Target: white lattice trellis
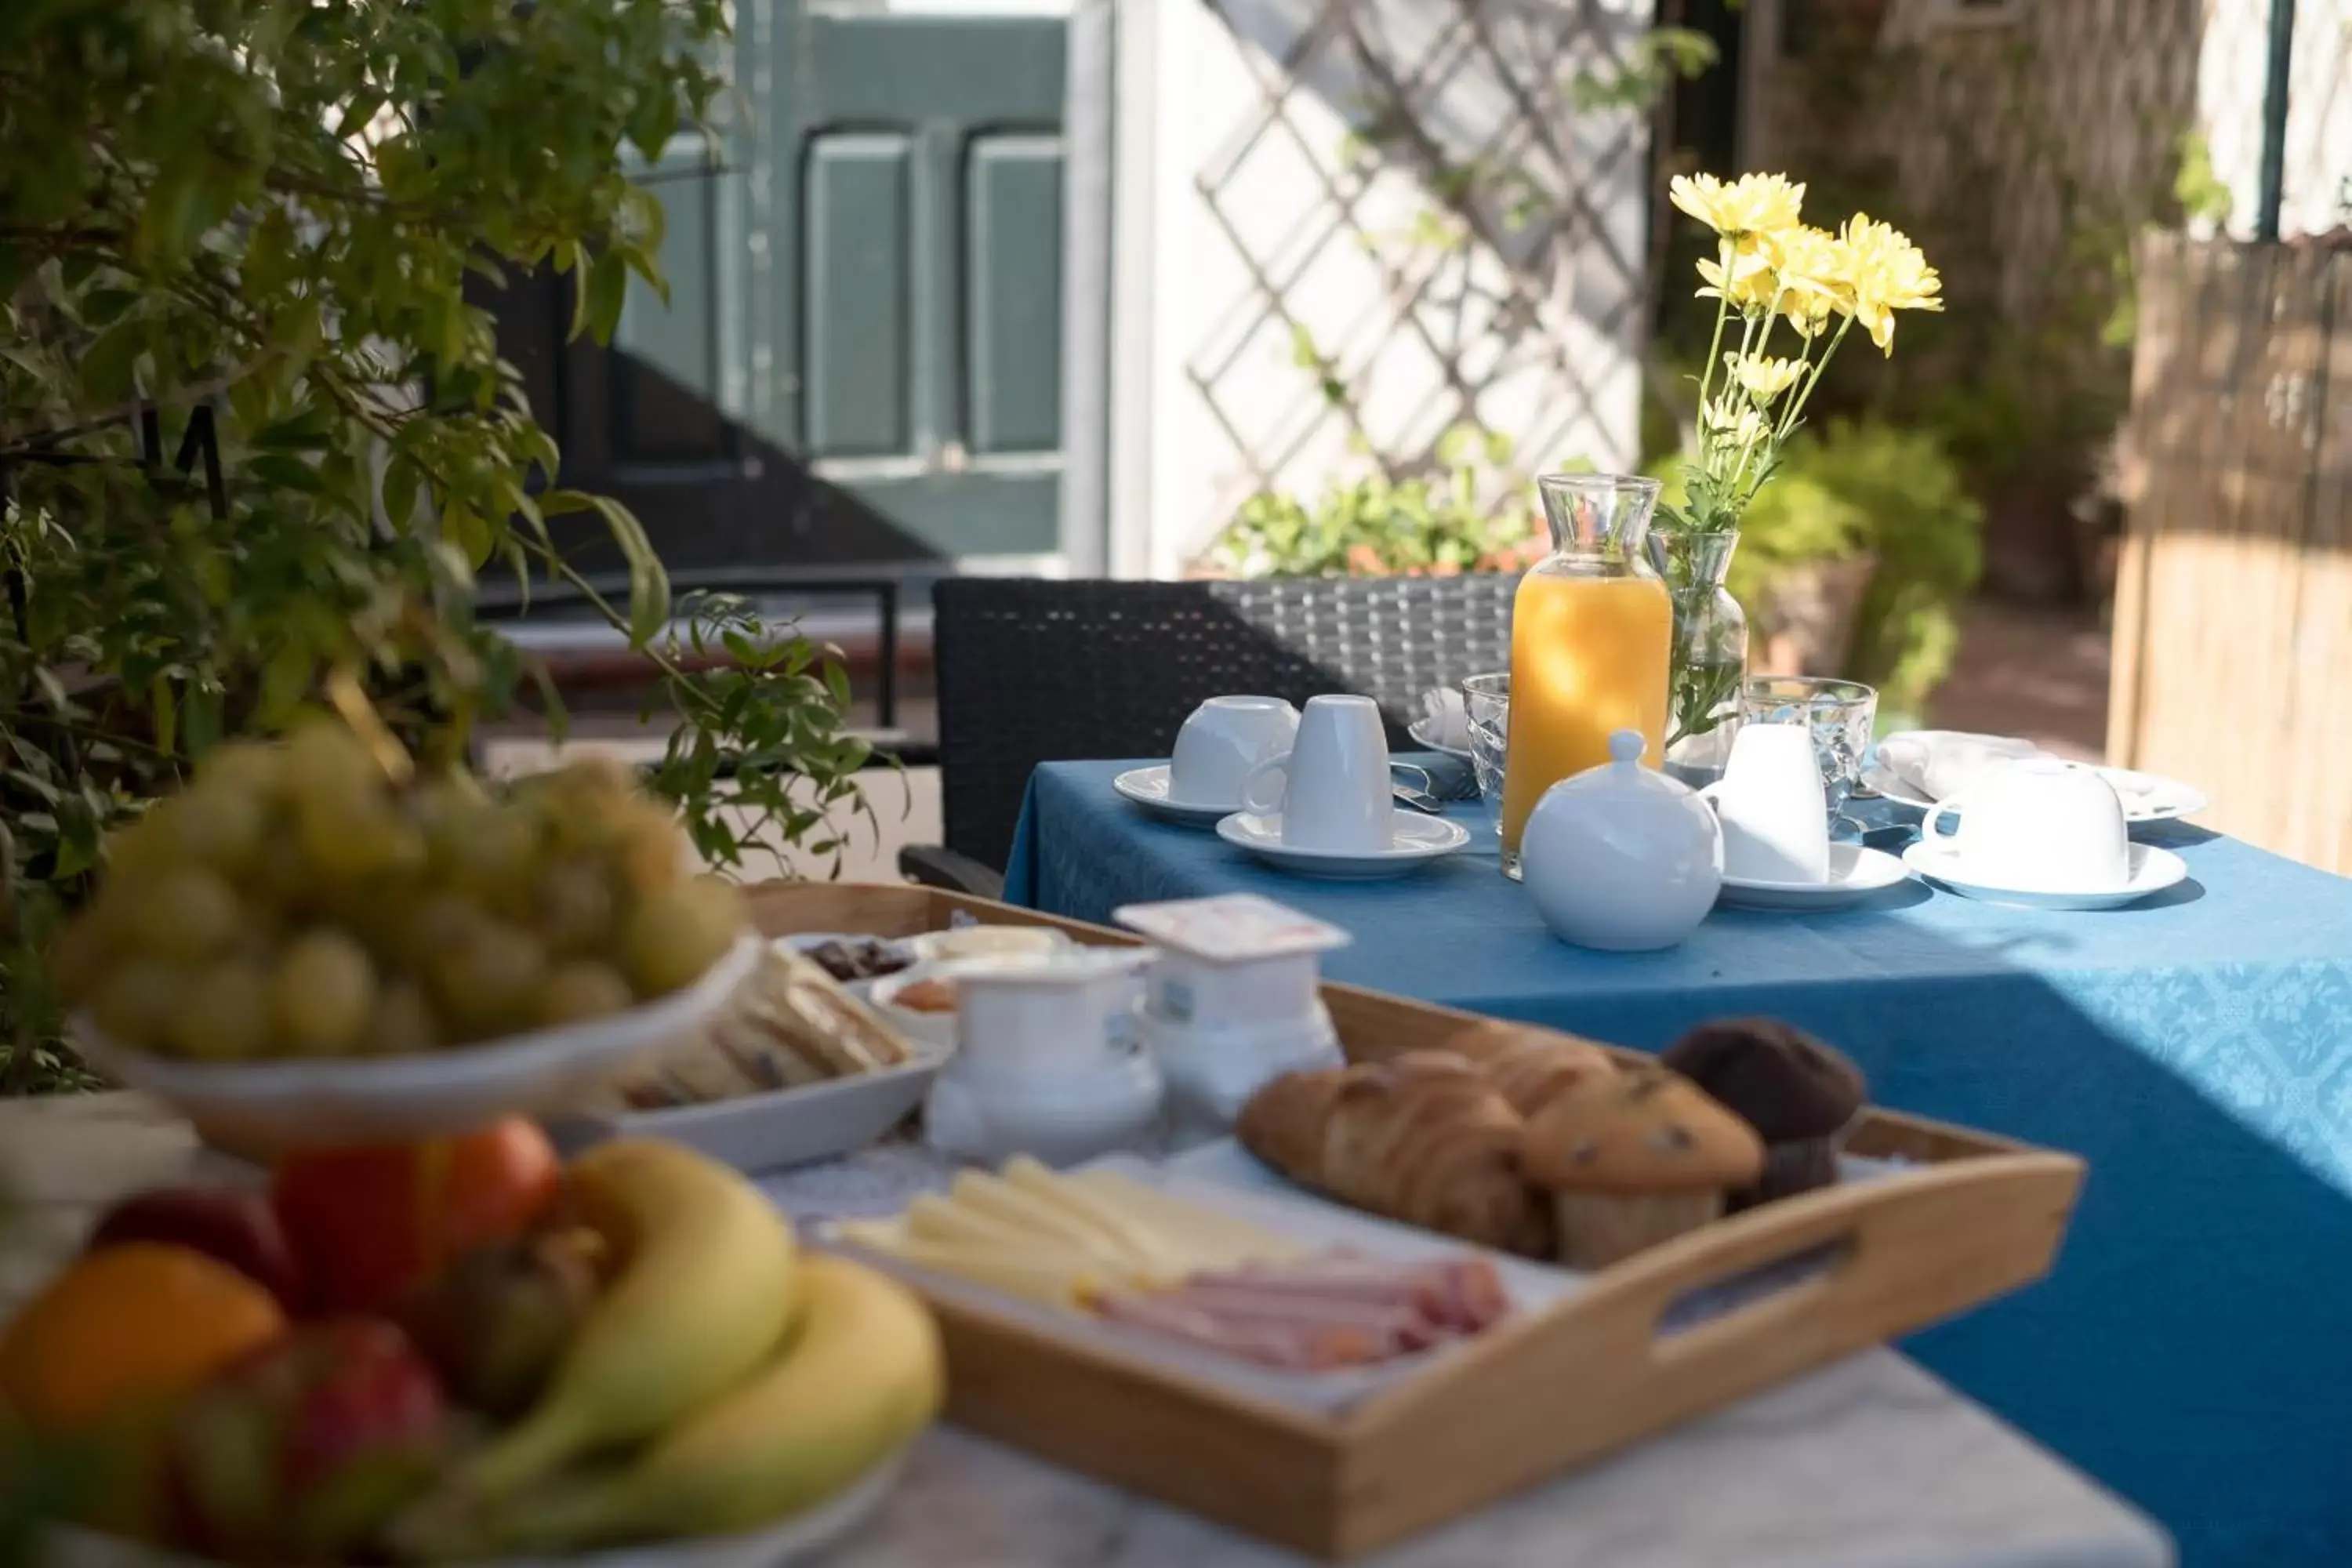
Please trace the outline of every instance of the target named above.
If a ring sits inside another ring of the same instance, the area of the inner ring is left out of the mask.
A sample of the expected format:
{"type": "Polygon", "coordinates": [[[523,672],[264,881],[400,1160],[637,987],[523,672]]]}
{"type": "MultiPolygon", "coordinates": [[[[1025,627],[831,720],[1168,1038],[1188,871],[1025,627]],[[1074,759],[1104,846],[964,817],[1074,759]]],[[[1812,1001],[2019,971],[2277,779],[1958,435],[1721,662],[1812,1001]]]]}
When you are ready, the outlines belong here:
{"type": "Polygon", "coordinates": [[[1193,232],[1161,286],[1181,291],[1181,307],[1169,312],[1180,357],[1175,450],[1196,455],[1189,471],[1160,491],[1182,542],[1197,548],[1250,493],[1269,487],[1305,492],[1371,462],[1400,469],[1422,461],[1445,429],[1467,421],[1510,437],[1529,469],[1579,458],[1611,466],[1633,460],[1636,411],[1646,128],[1631,110],[1582,108],[1591,84],[1617,75],[1647,20],[1648,0],[1205,0],[1187,81],[1193,156],[1178,222],[1193,232]]]}

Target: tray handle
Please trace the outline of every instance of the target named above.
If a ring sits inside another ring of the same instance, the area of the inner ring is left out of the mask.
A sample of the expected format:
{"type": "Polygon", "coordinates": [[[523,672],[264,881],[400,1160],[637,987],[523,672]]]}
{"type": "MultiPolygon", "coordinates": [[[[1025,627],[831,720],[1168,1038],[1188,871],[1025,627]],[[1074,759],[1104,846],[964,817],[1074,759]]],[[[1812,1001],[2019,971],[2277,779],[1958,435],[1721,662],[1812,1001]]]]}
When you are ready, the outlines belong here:
{"type": "Polygon", "coordinates": [[[1981,1281],[1985,1269],[2030,1254],[2044,1268],[2070,1214],[2082,1167],[2067,1155],[2032,1154],[1973,1161],[1818,1192],[1751,1211],[1714,1237],[1699,1231],[1651,1249],[1597,1277],[1580,1304],[1641,1342],[1621,1345],[1662,1372],[1755,1361],[1763,1348],[1778,1347],[1777,1361],[1818,1345],[1808,1363],[1932,1320],[1990,1292],[1981,1281]],[[1821,1266],[1685,1327],[1667,1322],[1677,1305],[1819,1255],[1821,1266]]]}
{"type": "Polygon", "coordinates": [[[2068,1155],[2038,1152],[1962,1160],[1782,1201],[1665,1243],[1603,1271],[1549,1310],[1493,1331],[1412,1381],[1365,1402],[1346,1419],[1351,1461],[1348,1489],[1383,1498],[1391,1528],[1447,1517],[1837,1358],[1948,1315],[2045,1273],[2070,1217],[2084,1165],[2068,1155]],[[1836,1255],[1798,1281],[1686,1328],[1665,1324],[1668,1310],[1685,1298],[1823,1249],[1836,1255]],[[1446,1453],[1445,1482],[1428,1483],[1426,1457],[1446,1453]]]}

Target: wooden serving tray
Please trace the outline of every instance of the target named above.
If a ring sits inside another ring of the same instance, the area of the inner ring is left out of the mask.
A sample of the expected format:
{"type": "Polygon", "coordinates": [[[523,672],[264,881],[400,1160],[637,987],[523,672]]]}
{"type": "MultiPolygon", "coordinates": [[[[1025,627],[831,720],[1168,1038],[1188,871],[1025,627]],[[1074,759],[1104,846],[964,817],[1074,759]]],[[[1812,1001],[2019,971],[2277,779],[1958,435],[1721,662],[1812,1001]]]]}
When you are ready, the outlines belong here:
{"type": "MultiPolygon", "coordinates": [[[[1785,1200],[1714,1224],[1592,1275],[1587,1288],[1551,1309],[1493,1329],[1417,1377],[1329,1419],[1209,1387],[1156,1363],[1062,1341],[1007,1316],[934,1298],[949,1355],[950,1418],[1063,1464],[1311,1554],[1339,1560],[1368,1552],[1826,1363],[1948,1317],[2045,1275],[2068,1226],[2084,1168],[2078,1158],[1871,1107],[1847,1139],[1849,1153],[1916,1162],[1921,1168],[1785,1200]],[[1696,1294],[1749,1282],[1768,1269],[1794,1279],[1686,1327],[1664,1327],[1669,1310],[1696,1294]]],[[[756,921],[771,936],[824,930],[903,937],[971,921],[1055,927],[1087,943],[1135,945],[1132,935],[913,885],[777,884],[750,890],[756,921]]],[[[1335,983],[1321,989],[1349,1057],[1367,1060],[1443,1042],[1474,1016],[1335,983]]]]}

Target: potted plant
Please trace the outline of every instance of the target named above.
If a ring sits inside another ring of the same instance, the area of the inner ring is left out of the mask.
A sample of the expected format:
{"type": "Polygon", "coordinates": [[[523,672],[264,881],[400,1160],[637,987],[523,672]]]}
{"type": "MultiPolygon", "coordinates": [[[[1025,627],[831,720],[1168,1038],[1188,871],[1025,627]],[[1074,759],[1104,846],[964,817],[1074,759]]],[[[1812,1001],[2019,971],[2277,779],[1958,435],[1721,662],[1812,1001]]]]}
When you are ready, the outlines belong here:
{"type": "Polygon", "coordinates": [[[471,613],[475,574],[490,570],[580,581],[554,525],[567,512],[601,522],[629,570],[625,600],[591,599],[656,668],[677,724],[652,783],[677,804],[703,856],[728,866],[760,849],[830,837],[867,749],[841,729],[846,679],[822,649],[767,633],[746,605],[713,601],[677,606],[643,525],[618,503],[563,487],[558,453],[467,288],[550,267],[575,280],[573,331],[609,339],[632,284],[658,292],[661,205],[625,175],[625,147],[649,159],[702,123],[721,92],[725,0],[579,0],[322,8],[307,0],[56,0],[0,14],[0,813],[13,840],[0,858],[0,1092],[72,1081],[43,953],[121,825],[226,737],[283,730],[343,676],[428,763],[460,763],[474,727],[540,681],[529,658],[471,613]],[[726,648],[728,668],[698,668],[683,644],[726,648]]]}

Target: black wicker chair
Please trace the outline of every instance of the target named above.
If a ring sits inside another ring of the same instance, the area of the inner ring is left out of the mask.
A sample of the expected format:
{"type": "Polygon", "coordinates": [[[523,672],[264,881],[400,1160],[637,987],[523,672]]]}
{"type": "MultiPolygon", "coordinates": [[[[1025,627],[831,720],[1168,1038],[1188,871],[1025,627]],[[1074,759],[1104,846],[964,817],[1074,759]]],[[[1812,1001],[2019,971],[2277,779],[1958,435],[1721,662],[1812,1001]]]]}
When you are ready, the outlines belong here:
{"type": "Polygon", "coordinates": [[[1448,578],[1150,582],[951,579],[934,585],[934,643],[945,847],[911,847],[900,854],[901,870],[919,882],[995,895],[1030,773],[1041,761],[1165,755],[1177,728],[1194,707],[1214,694],[1261,693],[1300,702],[1318,694],[1349,691],[1375,698],[1388,719],[1392,744],[1406,745],[1405,726],[1420,713],[1423,691],[1507,666],[1514,576],[1476,574],[1448,578]]]}

